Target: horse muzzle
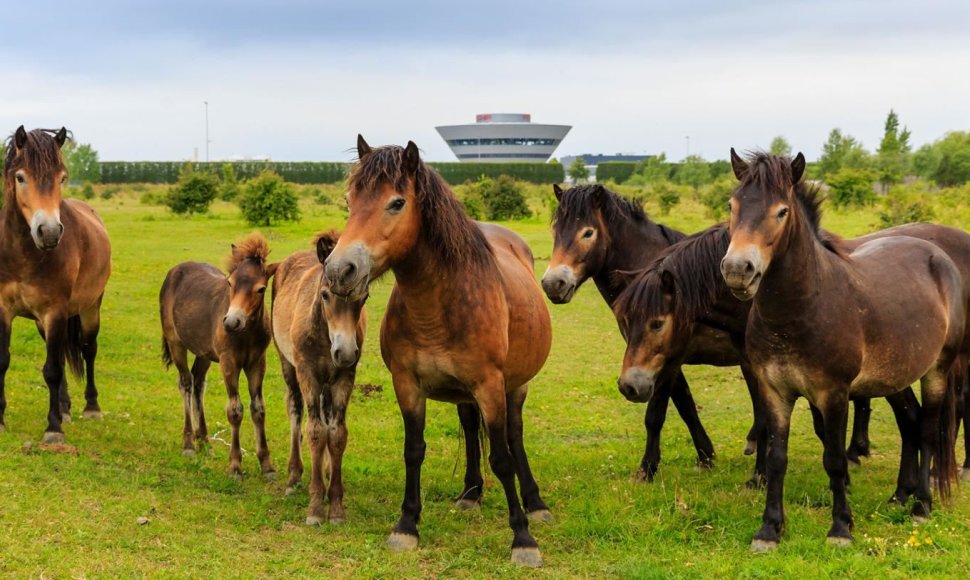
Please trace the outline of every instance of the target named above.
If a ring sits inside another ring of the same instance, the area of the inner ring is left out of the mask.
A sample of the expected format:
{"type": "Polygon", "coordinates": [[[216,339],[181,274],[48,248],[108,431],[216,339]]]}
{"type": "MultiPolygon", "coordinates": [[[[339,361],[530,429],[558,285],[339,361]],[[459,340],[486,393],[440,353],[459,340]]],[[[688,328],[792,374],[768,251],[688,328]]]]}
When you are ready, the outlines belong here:
{"type": "Polygon", "coordinates": [[[335,256],[336,250],[329,255],[324,264],[325,272],[331,291],[338,296],[353,301],[363,299],[366,294],[371,268],[370,254],[363,244],[356,243],[340,254],[335,256]]]}
{"type": "Polygon", "coordinates": [[[654,392],[657,378],[657,373],[640,367],[630,367],[624,371],[619,378],[617,383],[620,392],[628,401],[640,403],[649,401],[654,392]]]}
{"type": "Polygon", "coordinates": [[[31,236],[37,248],[46,251],[54,250],[58,245],[64,231],[64,227],[57,215],[52,215],[42,211],[36,211],[30,225],[30,230],[31,236]]]}
{"type": "Polygon", "coordinates": [[[721,272],[726,284],[733,295],[739,300],[746,301],[753,299],[760,286],[764,271],[764,262],[756,248],[751,247],[740,251],[732,251],[730,247],[727,253],[720,263],[721,272]]]}
{"type": "Polygon", "coordinates": [[[230,333],[239,332],[245,329],[247,321],[246,313],[241,308],[231,307],[228,311],[223,320],[224,329],[230,333]]]}
{"type": "Polygon", "coordinates": [[[555,304],[564,304],[570,302],[576,292],[578,285],[576,277],[572,269],[566,265],[562,265],[557,267],[548,269],[542,278],[541,284],[543,289],[549,300],[555,304]]]}
{"type": "Polygon", "coordinates": [[[342,334],[335,334],[331,339],[331,348],[330,350],[333,362],[338,368],[347,368],[352,366],[358,362],[360,355],[360,351],[355,338],[348,337],[342,334]]]}

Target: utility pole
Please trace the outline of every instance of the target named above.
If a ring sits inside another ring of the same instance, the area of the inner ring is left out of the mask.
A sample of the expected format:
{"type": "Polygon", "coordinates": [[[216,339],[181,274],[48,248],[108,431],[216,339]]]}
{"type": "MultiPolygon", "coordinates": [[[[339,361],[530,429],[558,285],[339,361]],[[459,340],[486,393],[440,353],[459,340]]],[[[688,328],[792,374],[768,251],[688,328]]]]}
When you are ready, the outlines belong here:
{"type": "Polygon", "coordinates": [[[204,101],[204,107],[205,129],[205,160],[208,164],[209,160],[209,146],[210,142],[209,137],[208,107],[208,101],[204,101]]]}

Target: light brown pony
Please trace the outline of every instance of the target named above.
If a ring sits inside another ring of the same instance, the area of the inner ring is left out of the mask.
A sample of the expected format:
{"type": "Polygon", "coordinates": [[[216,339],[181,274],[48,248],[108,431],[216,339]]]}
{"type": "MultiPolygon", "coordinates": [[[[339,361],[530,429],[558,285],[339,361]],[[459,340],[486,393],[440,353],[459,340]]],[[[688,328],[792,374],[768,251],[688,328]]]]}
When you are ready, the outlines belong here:
{"type": "MultiPolygon", "coordinates": [[[[521,238],[505,228],[470,221],[440,175],[421,161],[416,144],[372,148],[358,135],[358,161],[351,174],[348,198],[351,214],[346,228],[325,266],[333,293],[355,300],[364,297],[369,283],[390,269],[396,278],[381,330],[381,352],[392,377],[405,428],[406,485],[401,517],[387,543],[395,550],[414,550],[418,543],[417,523],[421,512],[420,471],[425,452],[424,434],[426,399],[457,403],[467,441],[477,442],[479,412],[487,431],[490,448],[489,463],[504,488],[513,532],[512,562],[530,566],[541,566],[541,557],[515,488],[517,475],[525,509],[533,518],[552,518],[529,468],[522,438],[522,410],[529,380],[542,368],[551,346],[551,327],[548,311],[533,273],[533,254],[521,238]]],[[[482,481],[470,455],[462,501],[474,501],[480,498],[482,481]]]]}
{"type": "Polygon", "coordinates": [[[319,525],[324,518],[323,500],[325,480],[329,480],[327,520],[331,523],[341,523],[345,517],[343,503],[342,460],[347,441],[346,414],[366,329],[365,299],[347,300],[332,293],[324,273],[323,262],[337,243],[340,234],[332,231],[318,235],[314,241],[315,251],[299,251],[282,261],[273,279],[272,312],[273,333],[287,387],[287,409],[291,426],[291,447],[287,493],[291,493],[301,481],[303,470],[301,454],[301,428],[304,404],[308,415],[307,433],[310,441],[311,461],[310,503],[306,521],[308,525],[319,525]]]}
{"type": "Polygon", "coordinates": [[[56,132],[38,129],[27,132],[21,125],[8,142],[3,175],[4,203],[0,215],[0,432],[5,430],[3,416],[6,408],[5,375],[10,363],[11,320],[17,316],[33,319],[46,342],[46,361],[43,368],[43,376],[49,390],[48,424],[43,437],[44,444],[64,441],[62,422],[70,420],[70,402],[64,370],[66,360],[77,376],[86,373],[84,418],[101,418],[94,369],[100,320],[100,309],[110,270],[110,242],[104,224],[91,207],[78,200],[62,198],[62,187],[69,177],[60,149],[67,139],[67,130],[63,128],[56,132]]]}
{"type": "Polygon", "coordinates": [[[278,265],[265,263],[269,250],[266,240],[259,234],[252,234],[238,245],[232,245],[228,277],[213,265],[197,262],[184,262],[172,268],[166,276],[159,295],[160,315],[163,335],[162,358],[167,367],[174,363],[179,372],[178,385],[184,401],[183,454],[194,455],[194,442],[201,450],[207,446],[208,437],[203,404],[207,371],[213,361],[219,363],[228,396],[226,412],[232,431],[228,474],[236,478],[242,477],[239,431],[243,416],[243,407],[239,397],[239,372],[245,372],[251,399],[250,407],[256,434],[256,452],[264,477],[268,479],[276,476],[265,437],[265,406],[262,394],[262,384],[266,366],[265,353],[271,338],[269,319],[264,309],[264,292],[278,265]],[[189,352],[196,356],[190,371],[188,364],[189,352]]]}

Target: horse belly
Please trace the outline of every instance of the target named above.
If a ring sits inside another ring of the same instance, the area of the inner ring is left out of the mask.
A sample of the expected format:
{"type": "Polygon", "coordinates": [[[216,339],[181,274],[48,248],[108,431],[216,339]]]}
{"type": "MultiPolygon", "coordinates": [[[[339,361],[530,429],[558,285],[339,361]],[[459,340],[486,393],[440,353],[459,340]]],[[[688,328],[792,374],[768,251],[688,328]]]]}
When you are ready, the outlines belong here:
{"type": "Polygon", "coordinates": [[[552,339],[550,315],[538,285],[531,272],[527,270],[518,261],[504,266],[512,271],[507,274],[506,293],[509,314],[508,335],[508,351],[503,369],[508,390],[513,390],[528,382],[541,370],[550,352],[552,339]]]}
{"type": "Polygon", "coordinates": [[[697,324],[691,336],[684,362],[693,365],[702,364],[716,366],[735,366],[741,363],[741,356],[728,333],[705,325],[697,324]]]}

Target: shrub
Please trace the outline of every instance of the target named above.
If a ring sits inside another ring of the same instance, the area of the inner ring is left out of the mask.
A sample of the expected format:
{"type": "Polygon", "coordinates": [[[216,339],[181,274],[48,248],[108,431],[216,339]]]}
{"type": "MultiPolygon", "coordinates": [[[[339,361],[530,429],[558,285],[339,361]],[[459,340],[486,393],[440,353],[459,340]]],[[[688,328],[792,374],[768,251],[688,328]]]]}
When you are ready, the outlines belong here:
{"type": "Polygon", "coordinates": [[[92,183],[89,181],[85,181],[81,187],[78,192],[78,197],[87,200],[92,200],[95,196],[95,192],[92,183]]]}
{"type": "Polygon", "coordinates": [[[679,189],[674,185],[667,181],[663,181],[655,184],[653,188],[660,210],[660,214],[664,216],[669,215],[670,210],[680,202],[681,196],[679,189]]]}
{"type": "Polygon", "coordinates": [[[113,198],[115,194],[120,191],[120,187],[105,187],[101,192],[100,197],[104,200],[109,200],[113,198]]]}
{"type": "Polygon", "coordinates": [[[482,176],[477,184],[477,192],[481,199],[485,210],[485,214],[489,220],[504,220],[531,217],[531,211],[527,204],[523,189],[520,184],[510,177],[503,175],[493,179],[482,176]]]}
{"type": "Polygon", "coordinates": [[[883,208],[879,215],[882,227],[889,227],[908,223],[933,220],[934,214],[931,197],[926,191],[914,186],[898,186],[892,188],[882,201],[883,208]]]}
{"type": "Polygon", "coordinates": [[[182,214],[207,213],[210,205],[217,195],[219,187],[218,179],[210,173],[196,171],[190,163],[186,163],[180,173],[178,183],[169,192],[166,199],[166,204],[175,214],[182,214]]]}
{"type": "Polygon", "coordinates": [[[876,195],[873,189],[875,175],[871,170],[844,168],[826,177],[826,182],[829,187],[829,197],[834,205],[838,208],[855,207],[870,205],[876,200],[876,195]]]}
{"type": "Polygon", "coordinates": [[[584,159],[581,157],[576,157],[570,166],[567,173],[574,183],[584,183],[589,180],[590,172],[586,165],[584,159]]]}
{"type": "Polygon", "coordinates": [[[234,166],[230,163],[223,163],[221,170],[221,176],[222,178],[218,194],[219,199],[226,201],[232,201],[239,195],[239,184],[234,166]]]}
{"type": "Polygon", "coordinates": [[[597,183],[603,183],[611,180],[617,183],[624,183],[633,175],[638,166],[638,162],[604,162],[597,165],[596,170],[596,179],[597,183]]]}
{"type": "Polygon", "coordinates": [[[292,186],[276,173],[268,169],[263,171],[256,177],[246,182],[238,202],[244,218],[252,225],[271,226],[273,222],[288,221],[297,221],[301,218],[298,203],[298,197],[295,193],[292,186]]]}
{"type": "Polygon", "coordinates": [[[705,186],[700,190],[700,202],[705,206],[712,217],[717,220],[721,220],[726,215],[729,200],[734,190],[737,186],[737,181],[732,175],[730,176],[721,178],[712,183],[705,186]]]}
{"type": "Polygon", "coordinates": [[[160,206],[167,205],[168,196],[165,192],[148,191],[141,195],[139,199],[140,203],[144,205],[153,205],[160,206]]]}

